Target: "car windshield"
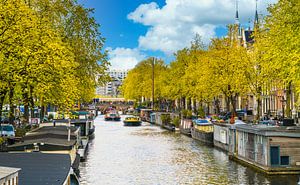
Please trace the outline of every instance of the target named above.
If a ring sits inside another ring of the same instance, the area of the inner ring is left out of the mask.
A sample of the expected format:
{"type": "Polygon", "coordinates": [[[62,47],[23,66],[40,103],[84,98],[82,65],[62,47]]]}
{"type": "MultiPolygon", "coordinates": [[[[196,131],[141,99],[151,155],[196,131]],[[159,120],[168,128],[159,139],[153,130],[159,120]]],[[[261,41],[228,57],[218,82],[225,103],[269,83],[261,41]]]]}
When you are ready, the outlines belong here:
{"type": "Polygon", "coordinates": [[[3,125],[5,126],[0,126],[0,129],[3,131],[13,131],[13,126],[9,125],[3,125]]]}

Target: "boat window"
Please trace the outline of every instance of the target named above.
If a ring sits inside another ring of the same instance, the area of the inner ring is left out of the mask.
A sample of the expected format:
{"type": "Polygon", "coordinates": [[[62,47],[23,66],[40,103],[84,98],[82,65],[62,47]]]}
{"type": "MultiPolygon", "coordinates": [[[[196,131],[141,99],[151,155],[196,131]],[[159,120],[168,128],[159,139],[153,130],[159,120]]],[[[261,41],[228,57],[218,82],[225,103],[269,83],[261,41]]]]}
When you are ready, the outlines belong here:
{"type": "Polygon", "coordinates": [[[281,165],[289,165],[289,156],[282,156],[280,157],[281,165]]]}

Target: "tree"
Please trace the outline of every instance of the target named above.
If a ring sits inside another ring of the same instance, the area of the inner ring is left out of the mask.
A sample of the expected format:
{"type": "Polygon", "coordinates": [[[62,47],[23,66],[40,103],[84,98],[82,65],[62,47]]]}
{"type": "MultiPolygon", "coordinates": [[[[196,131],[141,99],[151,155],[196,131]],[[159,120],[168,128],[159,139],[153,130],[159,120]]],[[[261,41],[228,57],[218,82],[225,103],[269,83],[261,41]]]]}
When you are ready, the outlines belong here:
{"type": "Polygon", "coordinates": [[[210,57],[211,60],[210,65],[212,71],[211,78],[213,78],[214,84],[214,88],[216,88],[218,92],[224,94],[227,105],[227,111],[231,110],[230,109],[230,103],[232,106],[231,108],[235,113],[236,109],[236,100],[239,95],[242,95],[248,92],[248,87],[246,84],[245,78],[243,74],[244,69],[244,65],[245,59],[244,61],[245,48],[241,47],[238,41],[235,36],[237,31],[236,26],[228,26],[229,31],[228,36],[224,38],[217,38],[212,40],[212,43],[209,49],[210,57]]]}
{"type": "Polygon", "coordinates": [[[269,74],[276,74],[276,82],[281,81],[284,85],[287,92],[286,94],[287,100],[287,113],[289,117],[291,115],[290,106],[290,101],[291,87],[293,86],[295,90],[299,93],[300,88],[299,87],[300,78],[299,74],[300,70],[300,38],[299,34],[300,20],[299,16],[300,2],[295,0],[279,0],[277,4],[271,5],[268,9],[270,15],[265,18],[265,24],[262,25],[263,32],[260,32],[256,40],[259,44],[256,45],[257,49],[263,54],[261,59],[265,61],[269,74]],[[275,71],[277,73],[272,73],[275,71]]]}
{"type": "MultiPolygon", "coordinates": [[[[135,66],[135,68],[129,71],[127,76],[122,86],[121,85],[121,90],[123,94],[126,99],[131,99],[138,100],[138,101],[143,97],[147,99],[151,99],[152,97],[152,66],[153,58],[149,58],[147,59],[142,61],[135,66]]],[[[161,60],[156,60],[154,66],[154,70],[155,82],[154,86],[155,96],[154,95],[155,100],[159,99],[162,95],[161,88],[162,90],[162,77],[165,73],[166,67],[163,61],[161,60]]]]}
{"type": "Polygon", "coordinates": [[[91,15],[92,10],[85,8],[74,0],[61,1],[41,0],[32,0],[28,1],[18,0],[1,0],[0,3],[0,37],[0,66],[2,70],[0,72],[0,111],[7,96],[10,107],[10,117],[13,117],[13,108],[15,103],[22,103],[25,108],[25,118],[28,123],[29,111],[29,105],[31,108],[31,117],[36,104],[43,106],[47,104],[52,104],[58,106],[63,110],[69,109],[78,101],[89,101],[93,96],[95,87],[98,83],[102,83],[107,79],[105,73],[108,64],[106,58],[106,54],[101,52],[104,40],[99,31],[99,26],[91,15]],[[100,77],[96,78],[98,74],[100,77]]]}

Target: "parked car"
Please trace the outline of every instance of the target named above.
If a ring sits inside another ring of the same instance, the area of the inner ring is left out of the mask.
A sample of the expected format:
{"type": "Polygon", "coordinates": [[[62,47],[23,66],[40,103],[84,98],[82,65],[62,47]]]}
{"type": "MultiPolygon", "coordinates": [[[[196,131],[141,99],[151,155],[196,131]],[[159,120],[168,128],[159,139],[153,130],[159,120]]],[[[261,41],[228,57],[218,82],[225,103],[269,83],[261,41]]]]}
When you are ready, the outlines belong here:
{"type": "Polygon", "coordinates": [[[8,137],[10,138],[15,137],[15,131],[14,127],[10,124],[1,124],[0,129],[0,136],[3,137],[8,137]]]}
{"type": "MultiPolygon", "coordinates": [[[[235,116],[242,120],[244,120],[244,119],[247,114],[248,113],[242,110],[237,110],[236,113],[237,115],[235,116]]],[[[221,118],[219,119],[222,119],[226,121],[227,120],[231,118],[232,114],[232,112],[228,112],[224,115],[219,117],[221,118]]]]}

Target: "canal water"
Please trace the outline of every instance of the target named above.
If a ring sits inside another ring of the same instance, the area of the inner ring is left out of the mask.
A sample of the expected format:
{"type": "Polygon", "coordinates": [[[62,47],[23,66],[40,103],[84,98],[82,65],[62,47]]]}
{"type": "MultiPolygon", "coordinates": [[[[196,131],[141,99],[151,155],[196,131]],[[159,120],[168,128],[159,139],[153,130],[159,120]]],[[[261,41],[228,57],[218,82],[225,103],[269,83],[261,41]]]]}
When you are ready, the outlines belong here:
{"type": "Polygon", "coordinates": [[[124,127],[122,122],[113,122],[105,121],[102,115],[95,120],[96,131],[94,140],[90,142],[87,160],[80,165],[81,185],[186,185],[227,184],[238,185],[236,184],[250,185],[255,184],[259,185],[263,184],[282,185],[296,185],[298,181],[298,176],[267,176],[255,171],[251,168],[243,166],[233,161],[229,160],[226,153],[215,148],[206,146],[186,136],[179,134],[170,132],[145,122],[141,127],[124,127]]]}

